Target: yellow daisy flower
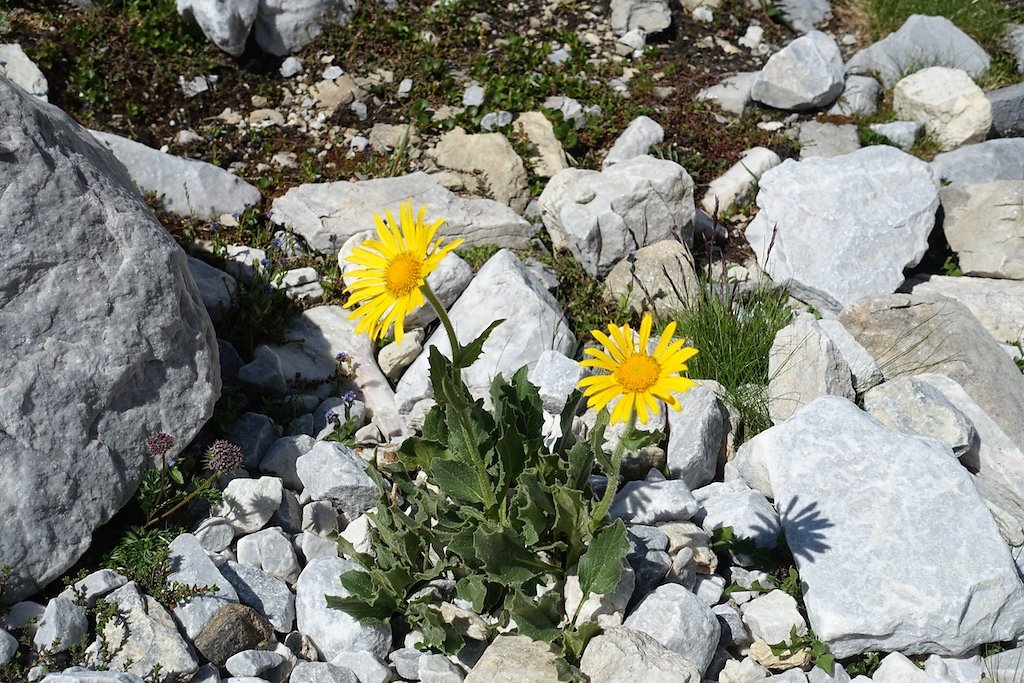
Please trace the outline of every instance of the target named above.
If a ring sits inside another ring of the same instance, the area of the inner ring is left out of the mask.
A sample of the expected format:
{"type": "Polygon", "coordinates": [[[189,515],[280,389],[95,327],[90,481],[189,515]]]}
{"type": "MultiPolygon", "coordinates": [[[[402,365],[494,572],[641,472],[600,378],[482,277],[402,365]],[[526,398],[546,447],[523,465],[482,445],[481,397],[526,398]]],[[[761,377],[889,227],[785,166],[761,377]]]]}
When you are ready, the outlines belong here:
{"type": "Polygon", "coordinates": [[[350,296],[346,306],[354,309],[348,319],[361,319],[356,327],[356,333],[367,333],[371,338],[380,339],[394,323],[395,341],[401,343],[404,335],[404,321],[407,315],[425,303],[425,298],[420,288],[425,284],[426,277],[437,268],[441,260],[464,241],[460,238],[442,246],[442,238],[433,239],[445,219],[438,219],[428,226],[424,222],[427,207],[422,207],[414,219],[411,200],[400,205],[400,224],[396,222],[390,210],[386,211],[386,220],[375,214],[374,218],[378,240],[368,240],[355,249],[347,261],[363,268],[345,274],[356,280],[347,289],[350,296]]]}
{"type": "Polygon", "coordinates": [[[676,327],[675,321],[669,324],[661,336],[653,354],[646,353],[652,325],[651,315],[645,314],[642,320],[638,338],[628,324],[621,327],[609,324],[609,336],[593,329],[592,334],[603,345],[604,350],[589,348],[584,353],[592,357],[581,361],[582,366],[599,368],[610,373],[583,378],[579,383],[588,399],[588,406],[600,411],[615,399],[619,399],[612,412],[611,422],[625,422],[634,409],[642,424],[647,424],[650,415],[659,413],[658,398],[677,411],[681,407],[674,394],[684,392],[695,386],[695,382],[679,374],[687,370],[686,361],[699,351],[695,348],[685,346],[683,340],[671,341],[676,327]]]}

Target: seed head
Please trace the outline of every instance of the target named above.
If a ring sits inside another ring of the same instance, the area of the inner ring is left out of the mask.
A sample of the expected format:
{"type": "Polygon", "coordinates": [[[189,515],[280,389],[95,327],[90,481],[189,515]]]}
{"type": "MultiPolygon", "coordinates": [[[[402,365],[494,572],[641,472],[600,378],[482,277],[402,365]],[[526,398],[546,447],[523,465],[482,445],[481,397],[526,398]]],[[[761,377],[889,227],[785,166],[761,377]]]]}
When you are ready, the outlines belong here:
{"type": "Polygon", "coordinates": [[[173,436],[162,432],[159,432],[148,437],[145,443],[145,447],[148,454],[155,457],[162,457],[174,446],[175,440],[173,436]]]}
{"type": "Polygon", "coordinates": [[[205,456],[205,464],[208,470],[220,472],[232,472],[243,467],[244,457],[242,451],[237,445],[225,440],[216,440],[207,450],[205,456]]]}

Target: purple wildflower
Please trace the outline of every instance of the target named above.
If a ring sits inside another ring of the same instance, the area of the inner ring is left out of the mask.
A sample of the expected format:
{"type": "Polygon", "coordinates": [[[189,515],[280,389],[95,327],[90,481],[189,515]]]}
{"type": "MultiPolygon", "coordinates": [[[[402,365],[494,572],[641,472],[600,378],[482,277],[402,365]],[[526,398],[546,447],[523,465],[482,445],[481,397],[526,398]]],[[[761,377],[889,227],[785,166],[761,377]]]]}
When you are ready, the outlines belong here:
{"type": "Polygon", "coordinates": [[[330,422],[337,419],[338,415],[334,409],[329,409],[325,412],[324,417],[327,422],[330,422]]]}
{"type": "Polygon", "coordinates": [[[244,457],[241,450],[237,445],[225,440],[216,440],[207,450],[205,464],[208,470],[219,472],[232,472],[242,467],[244,461],[244,457]]]}
{"type": "Polygon", "coordinates": [[[346,352],[341,352],[336,355],[336,361],[340,363],[349,360],[349,356],[346,352]]]}
{"type": "Polygon", "coordinates": [[[356,395],[354,391],[350,390],[343,394],[342,399],[346,404],[352,404],[356,399],[356,395]]]}
{"type": "Polygon", "coordinates": [[[264,268],[268,268],[273,265],[274,261],[269,258],[264,258],[260,260],[260,265],[264,268]]]}
{"type": "Polygon", "coordinates": [[[159,432],[147,438],[145,445],[146,451],[152,456],[163,456],[175,445],[175,440],[173,436],[162,432],[159,432]]]}

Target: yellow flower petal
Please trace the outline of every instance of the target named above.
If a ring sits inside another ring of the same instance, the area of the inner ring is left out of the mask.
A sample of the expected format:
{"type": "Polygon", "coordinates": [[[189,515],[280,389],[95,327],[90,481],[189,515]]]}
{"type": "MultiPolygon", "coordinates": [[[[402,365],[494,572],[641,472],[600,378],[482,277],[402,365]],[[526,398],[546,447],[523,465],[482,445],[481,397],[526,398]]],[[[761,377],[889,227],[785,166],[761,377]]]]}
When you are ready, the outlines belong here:
{"type": "Polygon", "coordinates": [[[634,332],[629,325],[619,326],[608,324],[608,335],[596,329],[591,332],[603,349],[587,349],[580,365],[604,370],[607,374],[594,375],[580,379],[578,385],[588,398],[588,406],[596,410],[605,409],[612,401],[616,402],[611,414],[611,422],[625,422],[633,413],[643,425],[660,412],[662,403],[677,411],[681,406],[676,396],[697,385],[682,375],[687,369],[685,361],[697,353],[697,349],[685,346],[684,341],[671,339],[676,330],[676,323],[670,323],[661,335],[653,353],[648,354],[647,347],[654,322],[649,314],[645,314],[638,331],[634,332]]]}
{"type": "Polygon", "coordinates": [[[381,339],[393,325],[397,342],[404,337],[404,321],[407,315],[424,304],[425,300],[420,290],[429,274],[439,266],[441,259],[462,243],[461,239],[444,244],[442,238],[433,241],[437,230],[445,221],[437,218],[428,228],[425,224],[425,207],[414,214],[411,201],[400,204],[397,221],[389,209],[384,216],[374,215],[375,239],[368,240],[356,247],[346,261],[360,267],[345,274],[351,283],[347,288],[349,298],[346,307],[352,309],[349,318],[357,321],[356,333],[367,333],[373,338],[381,339]]]}

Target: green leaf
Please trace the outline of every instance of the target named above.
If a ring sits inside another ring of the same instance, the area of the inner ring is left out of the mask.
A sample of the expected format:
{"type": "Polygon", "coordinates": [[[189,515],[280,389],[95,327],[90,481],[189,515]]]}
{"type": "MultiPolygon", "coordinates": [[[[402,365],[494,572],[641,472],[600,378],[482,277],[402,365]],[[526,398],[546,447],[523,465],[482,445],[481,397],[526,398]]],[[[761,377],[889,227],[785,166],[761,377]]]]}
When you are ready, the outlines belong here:
{"type": "Polygon", "coordinates": [[[333,596],[325,596],[327,605],[332,608],[342,610],[363,624],[372,624],[383,623],[393,615],[395,609],[383,603],[370,603],[360,598],[352,596],[347,597],[333,596]]]}
{"type": "Polygon", "coordinates": [[[566,541],[567,551],[565,560],[566,566],[574,565],[585,548],[585,544],[590,535],[590,521],[587,507],[584,502],[580,491],[561,486],[553,487],[552,493],[556,511],[554,528],[560,539],[566,541]]]}
{"type": "Polygon", "coordinates": [[[468,468],[475,468],[477,459],[490,451],[490,424],[487,424],[488,417],[479,406],[474,406],[475,409],[470,410],[465,425],[462,421],[459,408],[449,404],[446,410],[446,420],[449,431],[448,444],[448,451],[449,457],[453,457],[468,468]]]}
{"type": "Polygon", "coordinates": [[[453,351],[453,364],[461,368],[468,368],[477,360],[482,352],[483,346],[494,329],[499,325],[504,322],[504,319],[500,319],[493,322],[474,340],[467,345],[453,351]]]}
{"type": "Polygon", "coordinates": [[[412,437],[405,440],[399,449],[399,454],[404,465],[409,468],[429,471],[429,466],[432,460],[445,457],[447,453],[446,446],[442,443],[418,437],[412,437]]]}
{"type": "Polygon", "coordinates": [[[449,496],[458,502],[476,504],[482,503],[485,499],[484,493],[481,491],[480,484],[474,470],[465,463],[451,460],[434,459],[430,465],[430,472],[437,485],[449,496]]]}
{"type": "Polygon", "coordinates": [[[560,596],[557,591],[548,591],[534,600],[530,600],[521,590],[516,590],[509,595],[505,604],[520,633],[536,640],[550,643],[561,635],[562,630],[559,626],[562,615],[560,596]]]}
{"type": "Polygon", "coordinates": [[[440,406],[434,405],[428,412],[423,424],[422,430],[422,438],[437,443],[446,444],[448,432],[445,420],[444,412],[440,406]]]}
{"type": "Polygon", "coordinates": [[[603,409],[598,412],[595,424],[590,433],[589,440],[592,452],[601,470],[610,480],[618,475],[618,472],[610,473],[612,468],[610,456],[604,450],[605,432],[610,420],[610,415],[607,409],[603,409]]]}
{"type": "Polygon", "coordinates": [[[476,574],[471,574],[460,578],[456,585],[456,593],[458,597],[470,603],[475,612],[480,613],[483,611],[487,591],[482,578],[476,574]]]}
{"type": "Polygon", "coordinates": [[[538,559],[535,554],[523,546],[522,542],[513,536],[510,530],[494,524],[483,524],[473,532],[474,549],[476,557],[482,564],[490,580],[505,586],[520,585],[555,569],[538,559]]]}
{"type": "Polygon", "coordinates": [[[518,528],[527,545],[535,545],[547,531],[554,517],[555,509],[549,488],[542,482],[536,469],[531,467],[520,475],[514,494],[509,503],[509,516],[522,523],[518,528]]]}
{"type": "Polygon", "coordinates": [[[576,442],[569,450],[566,458],[567,464],[566,485],[574,490],[584,491],[588,483],[588,479],[594,467],[594,458],[589,442],[576,442]]]}
{"type": "Polygon", "coordinates": [[[184,476],[181,470],[177,467],[172,467],[168,472],[168,474],[172,481],[173,481],[180,486],[184,486],[184,476]]]}
{"type": "Polygon", "coordinates": [[[602,632],[602,628],[594,621],[587,621],[576,625],[574,630],[566,632],[563,639],[563,648],[571,660],[578,661],[590,639],[602,632]]]}
{"type": "Polygon", "coordinates": [[[368,600],[373,598],[377,594],[372,578],[369,573],[358,570],[350,570],[340,576],[340,581],[343,587],[350,595],[368,600]]]}
{"type": "Polygon", "coordinates": [[[579,560],[578,572],[583,602],[592,594],[603,594],[612,592],[617,586],[621,575],[623,559],[629,551],[629,544],[624,524],[620,519],[603,528],[595,534],[587,550],[579,560]]]}
{"type": "Polygon", "coordinates": [[[832,676],[835,662],[835,656],[831,654],[826,654],[817,657],[815,661],[815,666],[821,669],[830,676],[832,676]]]}
{"type": "Polygon", "coordinates": [[[627,452],[635,453],[645,447],[658,444],[664,439],[664,434],[659,431],[643,431],[634,426],[631,430],[627,430],[620,438],[620,441],[627,452]]]}

